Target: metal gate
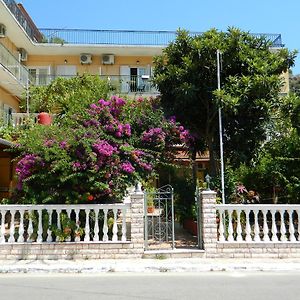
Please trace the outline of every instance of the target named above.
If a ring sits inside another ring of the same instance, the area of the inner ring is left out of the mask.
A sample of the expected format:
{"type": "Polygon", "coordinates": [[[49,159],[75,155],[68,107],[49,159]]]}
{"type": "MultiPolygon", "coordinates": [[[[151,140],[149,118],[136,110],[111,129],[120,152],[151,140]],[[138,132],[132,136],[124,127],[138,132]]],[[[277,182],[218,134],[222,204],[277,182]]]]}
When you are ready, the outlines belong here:
{"type": "Polygon", "coordinates": [[[145,191],[144,205],[145,227],[145,250],[156,249],[164,249],[175,248],[175,241],[174,218],[174,206],[173,189],[171,185],[166,185],[152,192],[150,191],[145,191]]]}

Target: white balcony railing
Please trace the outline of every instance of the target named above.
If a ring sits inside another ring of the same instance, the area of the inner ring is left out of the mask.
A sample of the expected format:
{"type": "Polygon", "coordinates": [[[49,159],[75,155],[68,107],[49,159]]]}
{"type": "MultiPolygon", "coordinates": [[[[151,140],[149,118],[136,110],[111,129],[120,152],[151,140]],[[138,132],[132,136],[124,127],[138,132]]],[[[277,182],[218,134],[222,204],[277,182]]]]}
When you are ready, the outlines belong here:
{"type": "Polygon", "coordinates": [[[300,230],[299,225],[300,209],[300,205],[262,205],[217,205],[218,238],[219,242],[246,242],[250,243],[257,242],[300,242],[300,230]]]}
{"type": "MultiPolygon", "coordinates": [[[[94,75],[99,77],[102,79],[107,81],[110,86],[112,93],[129,94],[129,93],[140,94],[158,94],[159,92],[157,88],[152,81],[152,76],[148,75],[138,75],[140,76],[134,75],[94,75]]],[[[42,85],[48,85],[54,80],[59,77],[69,79],[75,76],[69,75],[70,76],[60,75],[50,75],[41,74],[30,77],[31,84],[39,86],[42,85]]]]}
{"type": "Polygon", "coordinates": [[[126,228],[126,223],[129,213],[130,203],[121,203],[117,204],[103,204],[81,205],[0,205],[0,218],[1,222],[0,235],[0,244],[13,243],[29,243],[33,242],[40,243],[69,242],[77,242],[86,243],[113,242],[113,243],[129,241],[130,238],[126,228]]]}

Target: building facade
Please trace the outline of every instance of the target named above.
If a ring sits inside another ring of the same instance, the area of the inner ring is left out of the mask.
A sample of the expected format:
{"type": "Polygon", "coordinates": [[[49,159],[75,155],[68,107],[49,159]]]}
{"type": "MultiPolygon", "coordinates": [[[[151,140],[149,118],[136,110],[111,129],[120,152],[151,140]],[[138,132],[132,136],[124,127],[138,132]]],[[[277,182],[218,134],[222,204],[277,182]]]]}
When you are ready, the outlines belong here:
{"type": "MultiPolygon", "coordinates": [[[[0,109],[4,115],[4,119],[6,123],[10,112],[19,112],[19,102],[21,97],[25,95],[26,89],[30,84],[39,85],[48,85],[55,77],[70,77],[87,73],[96,75],[108,80],[116,93],[136,95],[155,95],[159,93],[151,83],[153,72],[153,56],[161,54],[163,48],[176,37],[176,32],[164,31],[133,31],[99,30],[55,29],[38,29],[24,7],[13,0],[0,0],[0,109]]],[[[264,35],[272,41],[274,47],[282,47],[281,34],[264,35]]],[[[286,85],[285,92],[289,89],[286,85]]],[[[201,34],[195,32],[193,34],[201,34]]]]}

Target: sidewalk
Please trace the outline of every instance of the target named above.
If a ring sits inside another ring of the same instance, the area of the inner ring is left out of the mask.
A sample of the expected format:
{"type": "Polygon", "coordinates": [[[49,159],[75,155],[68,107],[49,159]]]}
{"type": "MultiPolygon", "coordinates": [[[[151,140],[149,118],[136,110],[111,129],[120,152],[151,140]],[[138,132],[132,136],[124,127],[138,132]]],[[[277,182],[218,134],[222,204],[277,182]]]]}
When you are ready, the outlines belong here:
{"type": "Polygon", "coordinates": [[[176,258],[174,259],[124,259],[112,260],[108,259],[104,260],[56,260],[34,261],[25,260],[15,261],[0,261],[0,273],[58,273],[88,273],[123,272],[198,272],[221,271],[300,271],[300,259],[271,259],[267,260],[255,259],[248,260],[226,259],[214,259],[192,258],[176,258]]]}

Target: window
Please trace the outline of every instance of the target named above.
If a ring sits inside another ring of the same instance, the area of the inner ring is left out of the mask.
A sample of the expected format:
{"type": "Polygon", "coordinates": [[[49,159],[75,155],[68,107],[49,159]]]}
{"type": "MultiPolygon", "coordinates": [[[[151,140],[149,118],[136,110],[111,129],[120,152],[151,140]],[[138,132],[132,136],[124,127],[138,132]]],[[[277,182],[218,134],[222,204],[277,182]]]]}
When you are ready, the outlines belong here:
{"type": "Polygon", "coordinates": [[[50,74],[50,68],[49,66],[47,67],[30,67],[28,68],[30,76],[30,80],[33,85],[46,85],[51,81],[50,74]]]}
{"type": "Polygon", "coordinates": [[[76,76],[77,72],[76,66],[72,65],[67,65],[69,66],[63,65],[58,65],[56,68],[56,77],[63,77],[68,79],[76,76]]]}

